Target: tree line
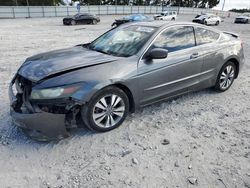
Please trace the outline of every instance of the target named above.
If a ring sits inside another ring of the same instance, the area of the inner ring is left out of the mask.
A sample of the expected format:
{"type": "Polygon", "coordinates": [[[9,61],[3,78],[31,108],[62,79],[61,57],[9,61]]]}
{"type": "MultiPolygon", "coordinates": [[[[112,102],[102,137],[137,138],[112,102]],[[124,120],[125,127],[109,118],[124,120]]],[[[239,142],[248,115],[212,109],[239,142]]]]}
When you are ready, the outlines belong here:
{"type": "MultiPolygon", "coordinates": [[[[153,5],[174,6],[189,7],[200,8],[204,8],[208,7],[211,8],[217,5],[219,5],[218,4],[220,0],[72,0],[72,2],[74,2],[79,1],[81,5],[153,5]]],[[[0,0],[0,6],[48,6],[65,5],[65,1],[63,0],[0,0]]]]}

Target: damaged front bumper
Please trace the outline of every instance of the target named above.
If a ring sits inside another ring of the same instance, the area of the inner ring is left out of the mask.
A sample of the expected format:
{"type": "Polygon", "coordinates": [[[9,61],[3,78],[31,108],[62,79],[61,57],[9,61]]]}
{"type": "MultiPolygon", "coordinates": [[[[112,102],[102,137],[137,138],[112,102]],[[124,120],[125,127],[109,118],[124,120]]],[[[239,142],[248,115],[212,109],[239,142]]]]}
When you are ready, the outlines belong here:
{"type": "Polygon", "coordinates": [[[55,114],[43,112],[39,113],[35,113],[27,114],[15,112],[12,108],[10,113],[14,124],[23,129],[24,129],[24,132],[34,139],[42,141],[46,141],[50,140],[66,138],[70,135],[65,126],[65,115],[63,114],[55,114]]]}
{"type": "Polygon", "coordinates": [[[13,80],[9,87],[10,110],[10,114],[15,125],[16,125],[24,130],[24,132],[34,139],[41,141],[45,141],[65,138],[69,136],[70,135],[68,131],[67,132],[66,121],[66,114],[61,114],[51,113],[36,109],[36,110],[31,111],[21,107],[20,110],[17,110],[18,103],[18,99],[17,95],[14,94],[13,89],[13,85],[14,83],[13,80]]]}

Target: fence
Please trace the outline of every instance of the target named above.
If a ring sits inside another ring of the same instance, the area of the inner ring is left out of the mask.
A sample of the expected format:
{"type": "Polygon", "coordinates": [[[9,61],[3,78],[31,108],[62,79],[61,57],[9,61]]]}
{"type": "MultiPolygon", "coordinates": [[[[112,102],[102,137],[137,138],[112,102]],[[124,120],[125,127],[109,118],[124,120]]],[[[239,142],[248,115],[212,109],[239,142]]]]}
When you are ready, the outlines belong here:
{"type": "MultiPolygon", "coordinates": [[[[154,14],[159,13],[164,10],[174,10],[181,14],[198,14],[202,12],[207,13],[212,13],[217,14],[221,16],[227,16],[229,12],[207,9],[192,8],[184,7],[174,7],[152,6],[130,6],[126,5],[122,6],[116,5],[118,6],[107,5],[109,6],[101,5],[97,5],[93,6],[81,6],[81,12],[87,12],[99,15],[103,15],[124,14],[122,15],[140,13],[145,14],[154,14]]],[[[0,6],[0,18],[13,18],[46,17],[56,17],[73,15],[77,13],[76,7],[66,6],[0,6]]],[[[231,15],[236,14],[234,13],[230,13],[231,15]]]]}

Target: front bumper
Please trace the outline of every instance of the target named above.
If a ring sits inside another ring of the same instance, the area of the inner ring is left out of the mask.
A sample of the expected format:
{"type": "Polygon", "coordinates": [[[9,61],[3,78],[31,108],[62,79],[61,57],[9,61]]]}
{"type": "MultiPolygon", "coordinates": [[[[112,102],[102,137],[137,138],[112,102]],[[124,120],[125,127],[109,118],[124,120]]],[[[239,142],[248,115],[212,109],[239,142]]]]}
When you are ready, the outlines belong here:
{"type": "Polygon", "coordinates": [[[17,111],[16,112],[15,107],[17,104],[17,100],[16,96],[15,96],[12,88],[13,84],[13,82],[12,82],[9,87],[10,110],[10,114],[12,118],[14,124],[23,129],[28,135],[34,139],[41,141],[46,141],[50,140],[61,139],[69,136],[70,135],[66,128],[65,123],[66,119],[65,114],[56,114],[44,112],[43,111],[37,112],[30,112],[27,110],[17,111]]]}
{"type": "Polygon", "coordinates": [[[71,20],[69,19],[64,19],[63,22],[64,25],[71,25],[71,20]]]}

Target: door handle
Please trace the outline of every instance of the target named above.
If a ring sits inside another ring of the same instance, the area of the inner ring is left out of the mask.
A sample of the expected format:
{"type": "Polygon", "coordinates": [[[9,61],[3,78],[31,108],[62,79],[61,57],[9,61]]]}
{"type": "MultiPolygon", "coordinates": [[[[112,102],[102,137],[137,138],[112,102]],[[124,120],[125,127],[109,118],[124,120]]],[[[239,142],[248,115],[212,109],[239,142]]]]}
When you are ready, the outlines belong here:
{"type": "Polygon", "coordinates": [[[190,59],[194,59],[199,57],[199,54],[197,53],[193,53],[190,57],[190,59]]]}

